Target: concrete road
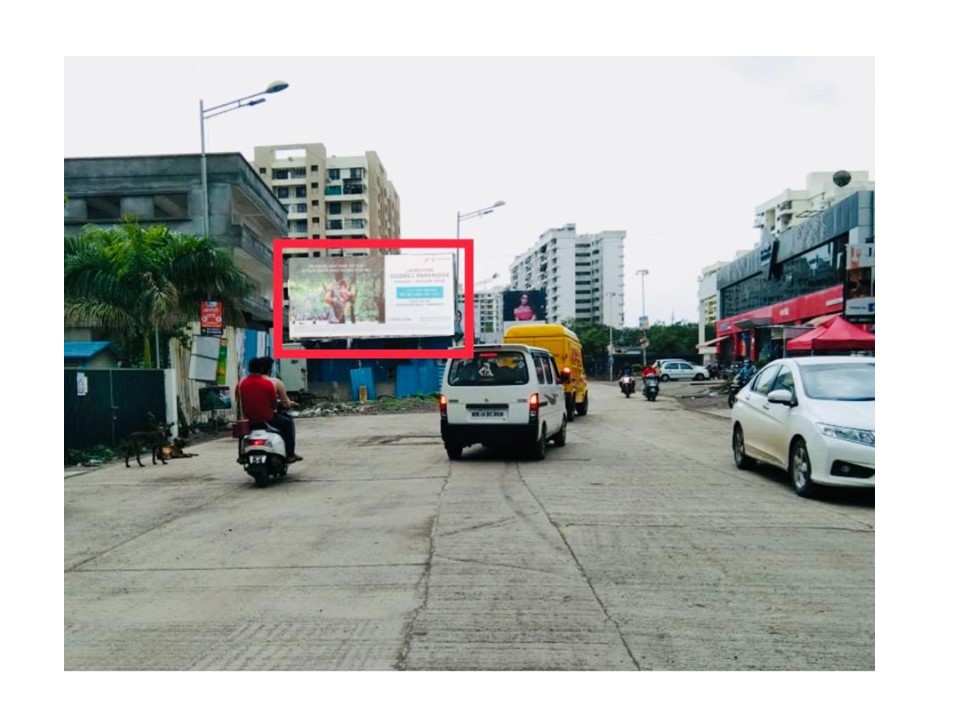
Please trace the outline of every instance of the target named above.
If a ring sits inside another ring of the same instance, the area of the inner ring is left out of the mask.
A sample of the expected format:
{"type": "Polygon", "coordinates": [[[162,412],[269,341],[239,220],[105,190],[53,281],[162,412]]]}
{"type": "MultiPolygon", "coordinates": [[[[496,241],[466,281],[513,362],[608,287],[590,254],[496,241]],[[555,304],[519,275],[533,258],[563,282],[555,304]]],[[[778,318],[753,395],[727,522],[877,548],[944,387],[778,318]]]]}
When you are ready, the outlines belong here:
{"type": "Polygon", "coordinates": [[[739,472],[731,461],[729,419],[682,409],[671,396],[690,389],[687,383],[669,383],[657,403],[620,396],[613,384],[593,383],[589,414],[569,426],[567,447],[550,449],[542,463],[471,447],[457,463],[448,461],[439,438],[438,417],[429,413],[298,420],[298,451],[306,457],[284,482],[258,490],[235,462],[235,441],[222,440],[191,447],[198,457],[128,469],[121,463],[65,478],[64,664],[67,670],[648,670],[873,670],[875,661],[874,494],[834,492],[815,502],[796,498],[784,474],[774,470],[739,472]]]}

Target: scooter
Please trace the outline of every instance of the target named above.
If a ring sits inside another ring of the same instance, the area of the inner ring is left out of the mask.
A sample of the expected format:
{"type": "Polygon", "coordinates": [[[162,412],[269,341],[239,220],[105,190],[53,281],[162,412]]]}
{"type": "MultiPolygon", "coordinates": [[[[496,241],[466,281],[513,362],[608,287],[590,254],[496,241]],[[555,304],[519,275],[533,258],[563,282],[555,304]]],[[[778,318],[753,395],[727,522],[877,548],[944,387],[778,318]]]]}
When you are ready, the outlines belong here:
{"type": "Polygon", "coordinates": [[[240,439],[239,455],[237,462],[243,465],[244,470],[254,479],[255,485],[259,488],[265,487],[271,478],[280,479],[287,474],[289,464],[284,440],[278,430],[267,423],[252,423],[250,431],[240,439]]]}
{"type": "Polygon", "coordinates": [[[740,375],[736,375],[731,381],[728,397],[728,405],[731,409],[736,402],[738,393],[749,381],[749,379],[745,379],[740,375]]]}
{"type": "Polygon", "coordinates": [[[659,379],[654,375],[649,375],[643,379],[643,396],[649,401],[655,401],[659,391],[659,379]]]}
{"type": "Polygon", "coordinates": [[[620,377],[619,382],[621,391],[628,399],[635,391],[635,381],[632,375],[625,375],[620,377]]]}

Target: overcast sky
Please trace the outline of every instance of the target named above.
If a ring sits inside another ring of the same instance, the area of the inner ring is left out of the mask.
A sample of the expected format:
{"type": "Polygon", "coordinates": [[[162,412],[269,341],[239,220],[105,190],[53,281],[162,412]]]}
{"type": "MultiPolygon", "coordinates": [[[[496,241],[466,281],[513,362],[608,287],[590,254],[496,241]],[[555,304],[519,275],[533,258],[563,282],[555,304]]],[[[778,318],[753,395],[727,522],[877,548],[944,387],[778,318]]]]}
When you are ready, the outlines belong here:
{"type": "Polygon", "coordinates": [[[548,229],[575,222],[579,232],[625,230],[625,316],[628,327],[641,315],[640,267],[650,270],[645,282],[646,310],[652,321],[697,320],[697,278],[705,266],[733,258],[736,251],[753,247],[760,235],[752,226],[754,208],[788,188],[803,188],[807,172],[866,169],[874,180],[874,58],[214,58],[65,58],[64,156],[71,157],[200,152],[199,100],[209,107],[258,92],[277,79],[291,86],[262,104],[207,120],[207,152],[240,152],[251,160],[256,145],[322,142],[332,156],[377,151],[399,195],[403,238],[454,238],[457,215],[502,201],[507,203],[492,214],[462,223],[461,236],[475,238],[475,279],[506,278],[510,261],[548,229]]]}

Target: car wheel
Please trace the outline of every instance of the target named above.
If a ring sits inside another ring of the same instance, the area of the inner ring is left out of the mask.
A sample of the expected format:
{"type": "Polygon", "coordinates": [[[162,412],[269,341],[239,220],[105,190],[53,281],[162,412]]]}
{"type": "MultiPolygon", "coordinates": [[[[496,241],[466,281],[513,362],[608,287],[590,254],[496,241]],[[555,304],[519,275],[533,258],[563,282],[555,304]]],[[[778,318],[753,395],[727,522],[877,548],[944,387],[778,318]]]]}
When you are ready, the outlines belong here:
{"type": "Polygon", "coordinates": [[[588,394],[585,394],[583,403],[578,403],[576,406],[577,413],[581,416],[586,416],[588,412],[588,394]]]}
{"type": "Polygon", "coordinates": [[[701,373],[697,373],[694,377],[695,382],[696,381],[701,381],[705,379],[703,374],[701,373]]]}
{"type": "Polygon", "coordinates": [[[742,428],[739,423],[735,425],[733,432],[732,445],[735,463],[737,468],[744,470],[751,469],[755,464],[755,460],[746,454],[744,436],[742,428]]]}
{"type": "Polygon", "coordinates": [[[449,459],[454,460],[462,458],[463,447],[458,445],[448,444],[444,446],[445,448],[449,459]]]}
{"type": "Polygon", "coordinates": [[[565,446],[566,442],[567,421],[565,417],[562,422],[562,426],[560,431],[554,436],[554,445],[557,447],[561,447],[565,446]]]}
{"type": "Polygon", "coordinates": [[[541,428],[537,439],[531,447],[531,457],[535,460],[544,460],[546,453],[546,427],[544,424],[541,428]]]}
{"type": "Polygon", "coordinates": [[[816,496],[817,489],[810,477],[811,473],[811,465],[808,451],[805,442],[802,438],[798,438],[792,443],[789,466],[789,472],[796,494],[802,497],[808,498],[816,496]]]}
{"type": "Polygon", "coordinates": [[[671,381],[670,380],[670,376],[666,374],[664,374],[660,376],[660,382],[662,383],[671,381]]]}

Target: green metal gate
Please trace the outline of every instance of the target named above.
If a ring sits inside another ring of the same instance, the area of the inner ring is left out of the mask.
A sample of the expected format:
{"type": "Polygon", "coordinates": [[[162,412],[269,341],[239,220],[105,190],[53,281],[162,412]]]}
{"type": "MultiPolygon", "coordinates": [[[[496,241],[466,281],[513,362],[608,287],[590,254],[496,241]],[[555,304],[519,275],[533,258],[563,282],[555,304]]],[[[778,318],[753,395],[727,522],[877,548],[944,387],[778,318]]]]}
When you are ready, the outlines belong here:
{"type": "Polygon", "coordinates": [[[151,429],[151,417],[161,424],[166,421],[164,370],[127,369],[65,368],[65,429],[65,449],[81,449],[100,444],[115,447],[125,437],[135,431],[151,429]]]}

